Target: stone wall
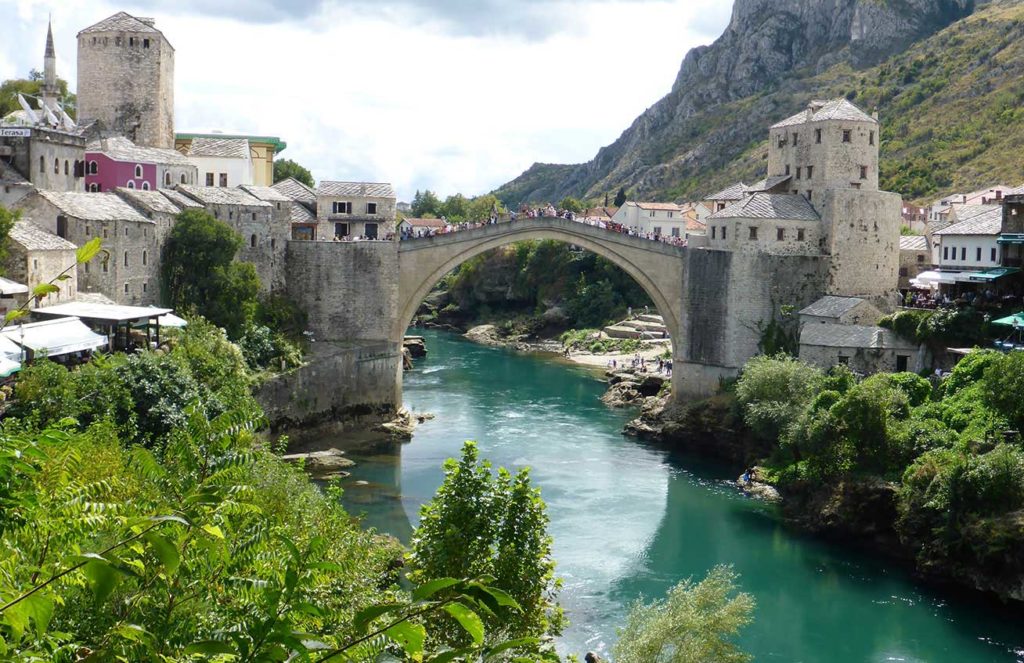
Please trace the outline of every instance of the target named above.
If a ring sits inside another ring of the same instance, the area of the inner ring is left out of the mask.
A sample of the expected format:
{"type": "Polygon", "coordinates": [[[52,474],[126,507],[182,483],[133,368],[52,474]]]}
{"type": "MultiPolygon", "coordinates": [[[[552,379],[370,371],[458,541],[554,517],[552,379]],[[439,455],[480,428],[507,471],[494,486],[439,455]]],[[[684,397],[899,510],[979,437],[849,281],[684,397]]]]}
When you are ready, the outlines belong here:
{"type": "Polygon", "coordinates": [[[0,137],[0,146],[9,147],[11,151],[9,162],[15,170],[39,189],[55,191],[85,191],[84,165],[86,140],[81,137],[54,130],[32,127],[28,137],[0,137]],[[78,172],[80,176],[76,178],[76,163],[80,164],[78,172]]]}
{"type": "Polygon", "coordinates": [[[219,204],[205,204],[207,211],[233,228],[243,239],[243,244],[236,257],[241,261],[250,262],[254,264],[264,290],[280,290],[284,288],[286,246],[290,235],[290,227],[282,222],[275,222],[275,214],[279,213],[272,204],[254,199],[255,205],[219,204]]]}
{"type": "MultiPolygon", "coordinates": [[[[5,276],[13,281],[26,285],[30,292],[38,285],[48,282],[76,263],[76,251],[71,249],[63,250],[29,250],[11,238],[8,242],[8,254],[4,261],[5,276]]],[[[78,292],[77,272],[71,269],[70,279],[56,284],[60,289],[60,293],[52,293],[39,302],[38,306],[47,306],[72,301],[78,292]]],[[[20,303],[25,299],[19,299],[20,303]]]]}
{"type": "Polygon", "coordinates": [[[78,41],[78,83],[77,90],[78,116],[81,121],[92,119],[100,120],[106,129],[123,134],[138,145],[174,149],[174,49],[159,32],[92,32],[81,35],[78,41]]]}
{"type": "Polygon", "coordinates": [[[832,257],[832,265],[828,275],[827,294],[850,296],[881,297],[893,292],[898,282],[899,249],[902,201],[900,196],[894,193],[848,189],[837,189],[826,192],[822,212],[828,238],[828,247],[832,257]]]}

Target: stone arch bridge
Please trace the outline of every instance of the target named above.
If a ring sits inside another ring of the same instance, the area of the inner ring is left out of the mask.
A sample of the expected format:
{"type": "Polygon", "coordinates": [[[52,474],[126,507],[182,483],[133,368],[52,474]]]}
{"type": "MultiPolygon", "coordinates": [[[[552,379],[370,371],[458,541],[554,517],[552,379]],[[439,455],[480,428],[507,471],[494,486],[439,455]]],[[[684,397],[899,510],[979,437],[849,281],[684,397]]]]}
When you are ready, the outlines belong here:
{"type": "Polygon", "coordinates": [[[538,218],[487,225],[459,232],[396,242],[334,242],[288,241],[286,267],[288,295],[309,313],[309,328],[314,338],[309,366],[264,388],[263,400],[271,420],[285,424],[384,416],[401,406],[401,340],[421,302],[442,277],[463,262],[483,252],[517,241],[539,239],[562,240],[602,256],[628,273],[649,294],[671,334],[674,363],[673,396],[677,398],[704,396],[714,391],[722,379],[735,375],[745,360],[756,354],[761,330],[783,304],[806,305],[821,295],[828,265],[822,256],[777,256],[700,248],[685,248],[629,236],[566,219],[538,218]]]}

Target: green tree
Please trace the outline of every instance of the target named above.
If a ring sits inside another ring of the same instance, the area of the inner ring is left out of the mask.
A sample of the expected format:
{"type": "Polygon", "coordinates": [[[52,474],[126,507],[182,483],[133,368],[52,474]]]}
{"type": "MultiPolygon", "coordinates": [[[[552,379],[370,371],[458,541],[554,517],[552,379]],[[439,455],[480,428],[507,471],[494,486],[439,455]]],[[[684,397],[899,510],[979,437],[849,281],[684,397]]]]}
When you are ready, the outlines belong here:
{"type": "MultiPolygon", "coordinates": [[[[433,500],[421,508],[421,522],[413,537],[409,559],[411,570],[409,576],[414,582],[425,583],[439,578],[492,576],[521,607],[518,611],[499,609],[495,617],[484,619],[501,638],[541,638],[559,634],[563,626],[563,616],[555,601],[559,585],[554,576],[555,563],[551,556],[551,539],[546,530],[548,522],[546,507],[537,489],[531,486],[528,469],[513,476],[502,469],[495,478],[488,462],[479,460],[476,443],[466,442],[460,460],[449,459],[444,466],[444,480],[433,500]]],[[[462,636],[452,627],[448,639],[451,644],[460,644],[462,636]]]]}
{"type": "Polygon", "coordinates": [[[273,169],[273,176],[274,184],[291,177],[311,188],[315,188],[315,182],[311,172],[306,168],[294,161],[289,159],[274,160],[273,169]]]}
{"type": "Polygon", "coordinates": [[[740,650],[733,640],[741,628],[751,623],[755,602],[749,594],[737,592],[736,575],[729,567],[719,566],[713,569],[704,580],[696,584],[689,578],[669,590],[665,598],[648,604],[638,600],[631,608],[624,628],[619,630],[619,639],[613,648],[613,659],[619,663],[742,663],[753,658],[740,650]]]}
{"type": "Polygon", "coordinates": [[[9,210],[0,204],[0,274],[4,273],[3,266],[6,261],[8,250],[8,240],[9,234],[15,223],[21,216],[20,210],[9,210]]]}
{"type": "Polygon", "coordinates": [[[817,368],[786,355],[778,355],[773,357],[761,356],[751,359],[745,366],[736,388],[737,399],[743,409],[744,420],[757,435],[766,440],[776,440],[791,423],[795,421],[821,386],[824,376],[817,368]]]}
{"type": "Polygon", "coordinates": [[[482,221],[487,220],[493,215],[501,214],[504,210],[504,207],[499,199],[495,196],[491,194],[479,196],[470,201],[468,207],[468,219],[472,221],[482,221]]]}
{"type": "MultiPolygon", "coordinates": [[[[43,79],[42,73],[32,69],[27,79],[8,79],[0,83],[0,119],[11,113],[22,109],[17,98],[19,94],[38,97],[41,90],[43,79]]],[[[75,116],[74,108],[76,99],[75,95],[70,93],[67,81],[58,78],[59,96],[65,105],[65,109],[71,117],[75,116]]],[[[34,109],[36,105],[29,100],[34,109]]]]}
{"type": "Polygon", "coordinates": [[[440,200],[435,193],[429,190],[422,191],[417,190],[411,204],[411,213],[414,218],[427,218],[440,216],[442,205],[440,200]]]}
{"type": "Polygon", "coordinates": [[[575,213],[582,213],[585,208],[583,203],[578,199],[571,197],[564,197],[558,204],[558,208],[575,213]]]}
{"type": "MultiPolygon", "coordinates": [[[[437,211],[439,216],[444,216],[450,223],[460,223],[471,220],[479,220],[469,218],[469,202],[462,194],[454,194],[447,198],[437,211]]],[[[415,199],[413,204],[415,205],[415,199]]]]}
{"type": "Polygon", "coordinates": [[[623,186],[616,195],[614,201],[615,206],[620,207],[627,201],[627,195],[626,191],[623,186]]]}
{"type": "Polygon", "coordinates": [[[183,311],[195,311],[226,330],[230,338],[238,338],[256,311],[259,281],[252,263],[237,263],[233,259],[244,241],[231,227],[202,210],[186,210],[179,215],[164,248],[161,269],[163,299],[168,306],[183,311]]]}

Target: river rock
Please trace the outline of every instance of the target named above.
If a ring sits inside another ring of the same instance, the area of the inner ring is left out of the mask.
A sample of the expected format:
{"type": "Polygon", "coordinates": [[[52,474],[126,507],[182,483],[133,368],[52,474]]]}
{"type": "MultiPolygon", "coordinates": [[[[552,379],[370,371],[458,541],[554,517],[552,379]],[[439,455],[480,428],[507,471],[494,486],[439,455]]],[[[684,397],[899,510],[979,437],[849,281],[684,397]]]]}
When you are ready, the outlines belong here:
{"type": "Polygon", "coordinates": [[[413,359],[422,358],[427,355],[427,350],[424,338],[420,336],[405,336],[403,340],[403,348],[407,349],[410,355],[413,359]]]}
{"type": "Polygon", "coordinates": [[[282,456],[282,460],[296,464],[303,464],[305,470],[315,479],[326,480],[348,477],[349,473],[343,470],[356,466],[355,462],[345,457],[344,452],[335,448],[330,449],[303,453],[289,454],[282,456]]]}
{"type": "Polygon", "coordinates": [[[611,386],[601,398],[602,402],[611,407],[625,407],[635,405],[644,398],[638,389],[638,383],[629,381],[622,381],[611,386]]]}
{"type": "Polygon", "coordinates": [[[500,335],[496,326],[489,324],[474,327],[465,332],[465,337],[469,340],[483,345],[494,346],[498,346],[503,345],[500,335]]]}
{"type": "Polygon", "coordinates": [[[736,484],[744,493],[753,498],[775,503],[780,502],[782,498],[778,490],[772,485],[760,480],[761,475],[759,469],[755,467],[749,481],[745,481],[742,475],[736,480],[736,484]]]}

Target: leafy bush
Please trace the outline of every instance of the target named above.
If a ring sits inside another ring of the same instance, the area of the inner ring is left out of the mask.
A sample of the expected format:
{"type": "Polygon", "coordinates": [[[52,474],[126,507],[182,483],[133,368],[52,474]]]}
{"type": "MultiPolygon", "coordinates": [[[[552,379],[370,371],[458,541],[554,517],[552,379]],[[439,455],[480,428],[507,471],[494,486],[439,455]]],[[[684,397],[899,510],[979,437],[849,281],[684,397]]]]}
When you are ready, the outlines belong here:
{"type": "Polygon", "coordinates": [[[983,393],[986,403],[994,410],[1006,417],[1019,431],[1024,429],[1024,352],[1016,351],[998,357],[984,370],[983,393]]]}
{"type": "Polygon", "coordinates": [[[931,398],[932,392],[932,387],[930,382],[926,379],[916,374],[907,372],[903,372],[889,375],[888,380],[889,384],[901,390],[909,398],[909,404],[913,407],[923,404],[931,398]]]}
{"type": "Polygon", "coordinates": [[[737,399],[743,410],[744,421],[762,439],[778,439],[789,423],[794,421],[809,402],[822,383],[823,377],[819,369],[786,355],[780,355],[773,357],[761,356],[751,359],[745,366],[736,387],[737,399]]]}
{"type": "Polygon", "coordinates": [[[980,350],[976,349],[961,359],[953,369],[951,373],[943,382],[944,393],[948,395],[953,394],[968,386],[978,382],[982,377],[989,366],[999,359],[1000,353],[994,350],[980,350]]]}

